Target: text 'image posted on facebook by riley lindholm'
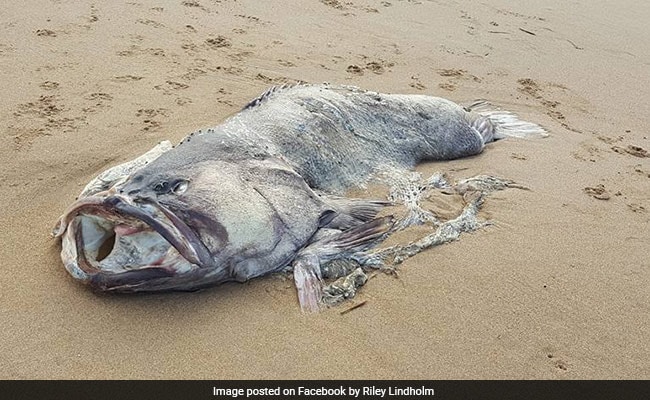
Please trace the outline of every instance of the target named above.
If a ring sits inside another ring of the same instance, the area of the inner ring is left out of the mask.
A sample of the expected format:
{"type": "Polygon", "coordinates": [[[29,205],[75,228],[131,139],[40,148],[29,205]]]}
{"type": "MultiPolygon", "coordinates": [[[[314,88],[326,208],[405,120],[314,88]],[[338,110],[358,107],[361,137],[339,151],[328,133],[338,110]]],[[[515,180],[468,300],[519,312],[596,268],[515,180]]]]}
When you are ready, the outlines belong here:
{"type": "Polygon", "coordinates": [[[244,397],[248,398],[260,396],[341,396],[354,398],[360,396],[369,396],[381,398],[388,396],[412,396],[416,397],[430,396],[434,396],[434,389],[423,386],[416,388],[408,386],[404,387],[395,387],[389,386],[384,388],[375,386],[347,387],[341,386],[337,388],[310,388],[299,386],[294,388],[290,387],[260,388],[221,388],[213,387],[213,396],[222,397],[244,397]]]}

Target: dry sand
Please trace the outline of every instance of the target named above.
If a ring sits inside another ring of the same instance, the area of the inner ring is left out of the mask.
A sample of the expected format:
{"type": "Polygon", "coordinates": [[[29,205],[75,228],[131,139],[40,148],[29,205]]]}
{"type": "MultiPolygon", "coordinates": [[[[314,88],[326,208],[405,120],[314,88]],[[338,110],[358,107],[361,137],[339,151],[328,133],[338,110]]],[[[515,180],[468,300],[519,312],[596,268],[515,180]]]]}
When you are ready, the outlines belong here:
{"type": "Polygon", "coordinates": [[[0,378],[600,378],[650,378],[650,229],[650,161],[642,150],[649,150],[650,80],[650,4],[643,1],[481,1],[290,1],[216,0],[104,2],[81,0],[8,2],[0,15],[0,163],[0,266],[0,378]],[[48,236],[55,221],[89,179],[107,167],[139,155],[164,138],[177,141],[194,129],[215,125],[270,85],[287,80],[352,84],[382,92],[425,93],[462,101],[486,98],[548,128],[552,136],[542,140],[505,140],[489,146],[483,154],[469,159],[421,165],[421,172],[448,171],[458,178],[487,173],[513,179],[532,190],[507,190],[491,195],[481,216],[494,220],[495,225],[419,255],[402,264],[398,278],[379,274],[349,303],[313,316],[300,313],[291,281],[274,276],[190,294],[111,296],[95,294],[76,282],[63,270],[56,242],[48,236]],[[364,300],[367,304],[341,316],[341,310],[364,300]]]}

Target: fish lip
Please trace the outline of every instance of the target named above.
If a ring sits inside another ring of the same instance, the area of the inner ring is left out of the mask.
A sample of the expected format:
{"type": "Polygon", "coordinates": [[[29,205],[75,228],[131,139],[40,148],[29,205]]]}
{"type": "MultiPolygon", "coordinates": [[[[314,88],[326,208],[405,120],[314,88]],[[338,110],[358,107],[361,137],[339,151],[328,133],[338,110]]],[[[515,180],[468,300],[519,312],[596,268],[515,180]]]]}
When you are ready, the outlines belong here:
{"type": "Polygon", "coordinates": [[[213,262],[208,250],[195,232],[171,211],[153,199],[146,199],[136,202],[125,196],[107,192],[103,192],[76,201],[60,218],[52,233],[53,237],[61,237],[67,232],[73,235],[71,239],[75,245],[75,264],[85,276],[80,278],[87,281],[93,286],[97,286],[106,289],[117,286],[119,282],[128,282],[130,276],[134,279],[147,279],[173,276],[176,272],[168,268],[157,266],[144,266],[138,269],[119,271],[106,271],[91,264],[87,259],[83,248],[84,244],[81,235],[81,230],[74,218],[82,214],[98,215],[109,219],[114,218],[135,219],[144,223],[153,229],[175,248],[182,257],[200,269],[211,266],[213,262]],[[153,207],[162,214],[165,218],[157,218],[154,213],[142,207],[146,205],[153,207]]]}
{"type": "Polygon", "coordinates": [[[165,278],[169,278],[176,275],[175,271],[160,267],[147,267],[134,270],[130,270],[117,273],[109,273],[101,272],[90,275],[89,282],[92,287],[106,291],[124,292],[137,291],[137,289],[132,289],[140,286],[145,282],[155,279],[165,278]]]}

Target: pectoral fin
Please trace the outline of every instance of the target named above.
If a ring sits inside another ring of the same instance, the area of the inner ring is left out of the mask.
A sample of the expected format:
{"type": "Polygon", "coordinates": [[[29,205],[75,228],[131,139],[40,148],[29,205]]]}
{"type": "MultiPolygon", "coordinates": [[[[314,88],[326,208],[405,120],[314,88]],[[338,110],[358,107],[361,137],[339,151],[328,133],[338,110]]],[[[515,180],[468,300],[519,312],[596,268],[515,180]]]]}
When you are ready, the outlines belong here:
{"type": "Polygon", "coordinates": [[[335,210],[335,214],[324,224],[320,227],[342,230],[346,230],[372,220],[382,208],[394,204],[388,201],[360,199],[352,199],[343,197],[331,196],[323,196],[324,201],[335,210]]]}
{"type": "Polygon", "coordinates": [[[320,263],[317,256],[313,255],[300,256],[293,262],[294,278],[296,286],[300,305],[303,312],[315,312],[319,311],[319,306],[322,296],[322,292],[320,268],[320,263]]]}
{"type": "Polygon", "coordinates": [[[360,225],[348,230],[321,237],[299,252],[293,263],[294,279],[298,293],[298,298],[303,312],[318,312],[322,297],[322,280],[321,265],[340,258],[350,257],[355,253],[377,244],[389,233],[394,223],[393,216],[381,217],[360,225]]]}

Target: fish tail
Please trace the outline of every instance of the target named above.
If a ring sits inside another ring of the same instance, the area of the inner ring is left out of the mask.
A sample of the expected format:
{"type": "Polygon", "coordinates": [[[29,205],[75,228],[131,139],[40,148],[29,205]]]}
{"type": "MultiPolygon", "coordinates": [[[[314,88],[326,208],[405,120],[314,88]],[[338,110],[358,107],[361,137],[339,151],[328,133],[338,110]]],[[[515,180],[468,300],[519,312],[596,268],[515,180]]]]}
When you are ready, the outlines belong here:
{"type": "Polygon", "coordinates": [[[487,143],[508,137],[531,138],[547,137],[549,135],[544,128],[534,123],[521,120],[514,114],[510,112],[501,110],[484,100],[479,100],[466,107],[468,123],[483,137],[485,143],[487,143]]]}

